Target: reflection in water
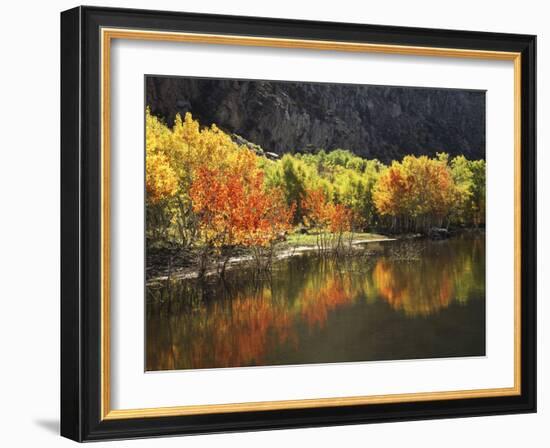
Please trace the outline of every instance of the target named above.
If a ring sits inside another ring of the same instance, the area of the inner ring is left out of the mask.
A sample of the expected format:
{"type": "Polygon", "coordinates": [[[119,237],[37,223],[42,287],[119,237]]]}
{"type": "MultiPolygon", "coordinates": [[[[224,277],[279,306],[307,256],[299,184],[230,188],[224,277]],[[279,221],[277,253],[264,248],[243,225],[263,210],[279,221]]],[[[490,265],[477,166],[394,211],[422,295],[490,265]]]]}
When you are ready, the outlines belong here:
{"type": "Polygon", "coordinates": [[[160,289],[148,288],[147,323],[147,370],[156,370],[334,362],[483,355],[485,351],[485,243],[483,237],[434,242],[424,241],[419,260],[407,261],[392,258],[392,247],[401,242],[379,244],[377,255],[367,253],[341,261],[304,255],[278,262],[269,277],[256,275],[251,270],[241,269],[230,272],[225,281],[211,279],[210,283],[201,283],[195,280],[172,282],[160,289]],[[164,297],[162,304],[150,299],[164,297]]]}

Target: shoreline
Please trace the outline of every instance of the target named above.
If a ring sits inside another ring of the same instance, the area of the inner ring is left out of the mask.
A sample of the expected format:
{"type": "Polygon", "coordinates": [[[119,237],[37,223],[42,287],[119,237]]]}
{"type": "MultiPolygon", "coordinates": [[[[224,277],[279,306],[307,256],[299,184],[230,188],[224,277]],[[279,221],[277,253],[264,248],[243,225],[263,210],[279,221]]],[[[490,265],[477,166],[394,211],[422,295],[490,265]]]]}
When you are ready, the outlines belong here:
{"type": "MultiPolygon", "coordinates": [[[[282,244],[280,249],[276,251],[273,257],[273,263],[295,256],[318,251],[318,247],[316,244],[299,242],[302,236],[294,235],[288,240],[282,244]]],[[[174,280],[187,280],[199,278],[198,268],[194,265],[179,266],[175,267],[171,273],[161,272],[146,280],[146,286],[153,285],[165,282],[169,279],[174,280]]],[[[349,249],[353,250],[372,243],[379,243],[428,238],[426,235],[418,234],[407,234],[393,235],[371,234],[374,238],[357,238],[352,241],[349,249]]],[[[254,260],[254,256],[249,253],[243,253],[232,256],[227,260],[225,269],[227,272],[254,260]]],[[[484,229],[455,229],[446,239],[472,232],[480,232],[484,233],[484,229]]],[[[222,263],[218,262],[209,267],[203,275],[206,277],[211,277],[219,273],[219,268],[222,263]]],[[[435,242],[439,239],[429,238],[435,242]]]]}
{"type": "MultiPolygon", "coordinates": [[[[199,274],[196,267],[181,267],[176,269],[169,275],[158,275],[146,281],[146,285],[151,285],[168,280],[169,278],[173,280],[182,280],[199,278],[199,274]]],[[[273,258],[273,262],[280,261],[295,256],[301,255],[310,252],[318,251],[318,247],[314,245],[303,244],[294,246],[286,247],[276,252],[273,258]]],[[[378,243],[396,241],[404,238],[390,237],[381,237],[383,238],[363,239],[356,239],[351,241],[351,248],[355,248],[373,243],[378,243]]],[[[244,263],[255,260],[252,255],[238,255],[229,258],[226,264],[226,270],[234,269],[244,263]]],[[[217,266],[213,266],[204,273],[204,277],[209,277],[218,273],[219,262],[217,266]]]]}

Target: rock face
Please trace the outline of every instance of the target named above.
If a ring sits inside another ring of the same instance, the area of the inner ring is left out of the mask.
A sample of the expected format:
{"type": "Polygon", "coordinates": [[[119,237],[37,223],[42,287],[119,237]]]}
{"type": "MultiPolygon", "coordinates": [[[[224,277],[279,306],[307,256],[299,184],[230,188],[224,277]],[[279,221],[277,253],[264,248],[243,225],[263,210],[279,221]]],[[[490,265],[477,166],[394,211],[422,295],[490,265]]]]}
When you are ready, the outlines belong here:
{"type": "Polygon", "coordinates": [[[309,83],[173,77],[147,77],[146,82],[146,102],[151,108],[152,113],[163,118],[171,125],[177,112],[183,115],[188,111],[204,125],[216,124],[222,129],[261,146],[266,151],[281,154],[287,152],[311,152],[321,148],[328,150],[339,148],[348,149],[363,157],[380,159],[385,162],[401,158],[404,154],[429,155],[444,151],[454,155],[462,154],[471,159],[485,158],[485,91],[480,91],[320,83],[309,83]]]}

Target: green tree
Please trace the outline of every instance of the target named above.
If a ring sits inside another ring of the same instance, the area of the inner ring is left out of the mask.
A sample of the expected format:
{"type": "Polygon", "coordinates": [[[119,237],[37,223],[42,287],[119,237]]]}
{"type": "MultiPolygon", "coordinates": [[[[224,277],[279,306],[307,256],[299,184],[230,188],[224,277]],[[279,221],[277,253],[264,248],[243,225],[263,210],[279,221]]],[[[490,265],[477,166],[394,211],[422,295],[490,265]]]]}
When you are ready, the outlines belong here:
{"type": "Polygon", "coordinates": [[[282,169],[282,186],[286,202],[288,206],[296,203],[296,210],[294,218],[294,223],[297,223],[301,221],[303,214],[302,215],[301,200],[305,193],[305,175],[298,165],[294,161],[292,156],[285,155],[281,161],[282,169]]]}

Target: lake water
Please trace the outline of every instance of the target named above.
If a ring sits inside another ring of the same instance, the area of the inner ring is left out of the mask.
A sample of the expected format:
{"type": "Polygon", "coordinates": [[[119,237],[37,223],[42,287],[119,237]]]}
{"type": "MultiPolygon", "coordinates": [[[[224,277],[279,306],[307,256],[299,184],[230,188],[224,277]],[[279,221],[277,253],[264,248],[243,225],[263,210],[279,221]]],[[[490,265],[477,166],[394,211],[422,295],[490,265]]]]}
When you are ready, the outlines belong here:
{"type": "Polygon", "coordinates": [[[309,253],[276,262],[270,275],[255,273],[253,269],[240,268],[227,272],[225,281],[213,278],[201,283],[197,280],[184,280],[157,287],[148,287],[146,331],[146,370],[186,369],[410,359],[485,355],[485,238],[478,235],[439,241],[399,241],[367,244],[361,252],[352,257],[336,260],[309,253]]]}

